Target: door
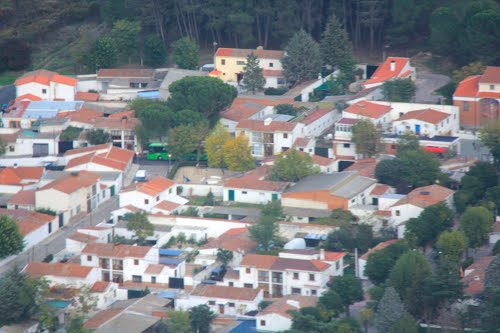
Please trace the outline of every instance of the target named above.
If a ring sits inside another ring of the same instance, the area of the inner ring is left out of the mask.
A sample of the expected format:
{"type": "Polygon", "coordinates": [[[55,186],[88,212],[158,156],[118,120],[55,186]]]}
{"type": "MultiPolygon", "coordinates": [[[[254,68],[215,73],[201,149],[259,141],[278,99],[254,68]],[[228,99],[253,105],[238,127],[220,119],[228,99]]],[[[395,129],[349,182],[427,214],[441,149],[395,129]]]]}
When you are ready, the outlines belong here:
{"type": "Polygon", "coordinates": [[[272,201],[277,201],[278,199],[278,194],[274,193],[276,194],[272,194],[272,201]]]}
{"type": "Polygon", "coordinates": [[[48,156],[49,154],[49,148],[48,144],[33,144],[33,157],[39,157],[48,156]]]}
{"type": "Polygon", "coordinates": [[[65,214],[61,213],[58,215],[59,223],[59,228],[61,228],[64,224],[64,215],[65,214]]]}
{"type": "Polygon", "coordinates": [[[417,124],[415,126],[415,134],[418,135],[420,134],[420,126],[421,125],[417,124]]]}
{"type": "Polygon", "coordinates": [[[111,197],[115,195],[115,185],[112,185],[110,188],[110,195],[111,197]]]}
{"type": "Polygon", "coordinates": [[[224,305],[223,304],[219,304],[219,312],[220,314],[224,314],[224,305]]]}
{"type": "Polygon", "coordinates": [[[235,199],[235,195],[234,190],[229,190],[228,193],[228,200],[230,201],[234,201],[235,199]]]}

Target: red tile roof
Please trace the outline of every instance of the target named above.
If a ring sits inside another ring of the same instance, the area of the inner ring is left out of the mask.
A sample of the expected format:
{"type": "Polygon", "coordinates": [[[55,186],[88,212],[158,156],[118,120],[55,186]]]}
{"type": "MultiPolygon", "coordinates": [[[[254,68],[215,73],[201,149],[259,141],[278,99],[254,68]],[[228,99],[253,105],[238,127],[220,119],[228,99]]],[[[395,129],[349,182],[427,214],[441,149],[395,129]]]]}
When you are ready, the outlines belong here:
{"type": "Polygon", "coordinates": [[[340,120],[335,123],[337,124],[341,124],[352,125],[358,122],[361,119],[349,118],[341,118],[340,120]]]}
{"type": "Polygon", "coordinates": [[[121,244],[117,245],[109,243],[92,243],[86,245],[84,249],[82,250],[82,254],[92,254],[101,257],[129,258],[144,258],[147,254],[152,248],[144,246],[136,246],[121,244]]]}
{"type": "Polygon", "coordinates": [[[16,98],[15,101],[19,101],[26,100],[26,99],[32,101],[41,101],[41,98],[32,94],[28,93],[26,94],[24,94],[16,98]]]}
{"type": "Polygon", "coordinates": [[[93,124],[95,118],[104,116],[103,115],[103,113],[99,111],[91,109],[83,108],[77,111],[60,112],[57,114],[57,118],[64,118],[69,119],[72,121],[85,123],[89,124],[93,124]]]}
{"type": "Polygon", "coordinates": [[[275,106],[281,104],[290,104],[294,103],[293,98],[287,99],[275,99],[261,98],[241,97],[237,97],[226,111],[221,114],[221,117],[235,121],[239,121],[248,118],[257,113],[261,110],[268,106],[275,106]]]}
{"type": "Polygon", "coordinates": [[[367,260],[370,254],[383,249],[394,243],[398,241],[397,239],[392,239],[394,240],[389,240],[378,244],[374,247],[369,250],[360,257],[360,259],[365,260],[367,260]]]}
{"type": "Polygon", "coordinates": [[[93,317],[87,320],[84,324],[84,328],[89,329],[96,329],[112,319],[117,316],[125,310],[124,308],[111,308],[109,309],[103,310],[94,315],[93,317]]]}
{"type": "Polygon", "coordinates": [[[168,211],[172,211],[181,206],[183,205],[171,201],[163,200],[157,204],[153,207],[162,210],[168,211]]]}
{"type": "Polygon", "coordinates": [[[306,147],[309,143],[311,140],[311,138],[305,137],[301,137],[303,138],[299,138],[295,139],[294,146],[299,147],[306,147]]]}
{"type": "Polygon", "coordinates": [[[20,184],[24,180],[34,180],[38,181],[42,176],[44,171],[42,167],[7,167],[0,170],[0,184],[5,185],[15,185],[20,184]]]}
{"type": "Polygon", "coordinates": [[[295,295],[291,296],[286,296],[281,298],[277,298],[272,301],[272,303],[263,310],[259,312],[256,316],[260,316],[270,314],[276,314],[286,318],[292,319],[293,317],[290,311],[297,311],[301,308],[308,307],[314,307],[318,301],[318,297],[312,296],[302,296],[295,295]],[[291,303],[298,303],[299,307],[298,308],[290,304],[291,303]],[[288,301],[294,301],[292,302],[289,303],[288,301]]]}
{"type": "MultiPolygon", "coordinates": [[[[378,162],[375,158],[365,158],[367,159],[358,160],[343,171],[357,171],[358,175],[371,178],[375,178],[375,169],[378,162]]],[[[336,156],[338,160],[339,158],[340,160],[341,156],[336,156]]]]}
{"type": "Polygon", "coordinates": [[[36,191],[34,190],[21,190],[15,194],[9,199],[8,204],[11,205],[35,205],[35,195],[36,191]]]}
{"type": "Polygon", "coordinates": [[[210,76],[217,76],[221,74],[222,72],[216,69],[215,69],[210,72],[209,73],[210,76]]]}
{"type": "Polygon", "coordinates": [[[380,216],[390,217],[392,213],[391,212],[390,210],[377,210],[376,212],[375,210],[375,215],[380,216]]]}
{"type": "Polygon", "coordinates": [[[283,70],[278,70],[264,69],[262,72],[263,76],[266,77],[283,77],[283,70]]]}
{"type": "Polygon", "coordinates": [[[77,79],[66,76],[61,75],[59,74],[55,74],[51,79],[51,81],[58,83],[67,85],[72,86],[76,86],[78,81],[77,79]]]}
{"type": "Polygon", "coordinates": [[[97,183],[99,179],[99,176],[91,172],[85,171],[78,171],[78,173],[66,175],[59,178],[46,185],[39,189],[39,191],[50,189],[54,189],[61,192],[68,194],[73,193],[82,188],[87,188],[97,183]]]}
{"type": "MultiPolygon", "coordinates": [[[[488,91],[479,91],[479,83],[489,83],[484,80],[498,80],[498,78],[494,78],[498,75],[498,67],[487,67],[494,69],[489,71],[485,79],[483,79],[484,74],[482,75],[470,76],[461,81],[458,85],[453,95],[455,97],[478,97],[489,98],[487,97],[496,98],[500,98],[500,92],[488,91]]],[[[491,82],[492,83],[496,82],[491,82]]]]}
{"type": "Polygon", "coordinates": [[[86,92],[78,91],[75,95],[75,100],[79,100],[86,101],[94,102],[98,101],[99,97],[99,95],[98,93],[86,92]]]}
{"type": "Polygon", "coordinates": [[[212,238],[205,244],[200,249],[208,249],[219,248],[228,250],[236,252],[248,252],[256,247],[257,243],[251,239],[250,234],[247,228],[239,228],[235,229],[231,229],[221,235],[217,238],[212,238]]]}
{"type": "Polygon", "coordinates": [[[243,257],[240,266],[245,266],[254,267],[260,269],[279,270],[283,271],[286,270],[290,270],[311,271],[316,272],[323,271],[331,265],[327,263],[320,260],[307,260],[299,259],[283,258],[275,256],[265,255],[252,254],[248,254],[243,257]]]}
{"type": "MultiPolygon", "coordinates": [[[[102,145],[93,147],[100,147],[99,150],[107,148],[109,149],[106,152],[97,154],[96,152],[89,149],[90,153],[88,154],[73,158],[67,163],[65,169],[70,169],[83,164],[92,163],[98,164],[104,166],[121,171],[125,171],[125,170],[131,162],[134,156],[134,152],[109,145],[102,145]]],[[[79,153],[85,152],[85,149],[90,147],[84,148],[77,148],[80,149],[79,153]]],[[[69,151],[65,153],[65,156],[69,155],[73,155],[73,153],[68,153],[69,151]]]]}
{"type": "Polygon", "coordinates": [[[90,290],[90,292],[95,293],[101,293],[107,290],[108,287],[110,286],[111,282],[102,281],[98,281],[94,283],[90,290]]]}
{"type": "Polygon", "coordinates": [[[111,119],[121,119],[124,117],[130,118],[134,118],[135,114],[135,112],[134,110],[130,110],[128,111],[124,111],[111,114],[110,114],[108,118],[111,119]]]}
{"type": "Polygon", "coordinates": [[[157,264],[149,264],[146,270],[145,271],[146,274],[160,274],[166,266],[165,265],[157,264]]]}
{"type": "MultiPolygon", "coordinates": [[[[409,58],[393,57],[388,57],[377,69],[373,74],[370,79],[365,82],[366,85],[371,84],[377,83],[381,83],[391,79],[400,77],[405,66],[409,63],[410,59],[409,58]],[[395,69],[393,72],[391,69],[391,62],[395,62],[395,69]]],[[[405,76],[410,75],[405,72],[405,76]]]]}
{"type": "Polygon", "coordinates": [[[146,182],[141,182],[135,183],[123,190],[124,192],[129,191],[137,191],[145,194],[151,196],[157,196],[176,184],[174,181],[161,176],[158,176],[146,182]]]}
{"type": "Polygon", "coordinates": [[[91,235],[79,232],[76,232],[74,233],[67,238],[78,242],[85,243],[90,243],[94,242],[98,240],[98,237],[91,235]]]}
{"type": "Polygon", "coordinates": [[[288,187],[289,183],[287,182],[275,181],[271,181],[267,180],[268,173],[269,173],[272,167],[268,166],[262,166],[250,171],[242,176],[230,178],[224,185],[224,187],[229,188],[233,188],[246,189],[267,191],[280,192],[284,191],[288,187]]]}
{"type": "Polygon", "coordinates": [[[82,266],[78,264],[70,263],[55,263],[33,262],[29,262],[25,268],[25,272],[35,277],[50,276],[70,277],[77,278],[85,278],[89,275],[93,268],[88,266],[82,266]]]}
{"type": "Polygon", "coordinates": [[[485,71],[481,76],[479,83],[494,84],[499,84],[500,82],[500,67],[488,66],[485,71]]]}
{"type": "Polygon", "coordinates": [[[26,73],[15,81],[15,85],[17,86],[32,82],[35,82],[44,85],[49,86],[51,81],[54,82],[72,86],[76,86],[78,80],[70,77],[64,76],[54,72],[42,69],[26,73]]]}
{"type": "Polygon", "coordinates": [[[433,124],[437,124],[451,116],[450,114],[442,112],[432,109],[428,108],[428,109],[417,110],[408,112],[402,115],[398,120],[399,121],[407,120],[412,119],[418,120],[433,124]]]}
{"type": "Polygon", "coordinates": [[[190,294],[192,296],[220,299],[251,301],[255,300],[261,291],[260,289],[242,288],[231,287],[215,285],[203,284],[199,284],[194,288],[190,294]]]}
{"type": "Polygon", "coordinates": [[[69,150],[64,153],[64,156],[68,156],[78,154],[93,152],[100,150],[110,149],[111,144],[107,143],[105,144],[96,145],[94,146],[82,147],[69,150]]]}
{"type": "Polygon", "coordinates": [[[379,196],[386,193],[390,190],[390,186],[383,184],[376,184],[372,191],[371,191],[370,195],[375,196],[379,196]]]}
{"type": "Polygon", "coordinates": [[[271,121],[267,126],[264,120],[259,120],[243,119],[237,124],[236,129],[243,129],[252,131],[267,132],[292,132],[297,125],[298,124],[293,122],[275,121],[271,121]]]}
{"type": "Polygon", "coordinates": [[[94,122],[94,128],[108,129],[113,130],[113,129],[126,130],[131,130],[136,128],[142,122],[137,118],[129,118],[123,115],[123,118],[116,118],[104,117],[96,118],[94,122]]]}
{"type": "Polygon", "coordinates": [[[389,106],[376,103],[364,100],[355,103],[346,108],[343,112],[360,115],[364,117],[368,117],[370,118],[377,119],[390,112],[392,108],[389,106]]]}
{"type": "Polygon", "coordinates": [[[454,191],[442,186],[438,185],[428,185],[430,186],[420,187],[413,190],[404,197],[394,204],[393,207],[406,204],[410,204],[421,208],[425,208],[432,205],[445,201],[446,199],[454,194],[454,191]]]}
{"type": "Polygon", "coordinates": [[[223,48],[218,48],[216,52],[216,57],[234,57],[245,58],[253,52],[259,59],[277,59],[281,60],[284,56],[284,51],[276,50],[252,49],[245,49],[223,48]]]}
{"type": "Polygon", "coordinates": [[[490,264],[495,257],[493,256],[486,256],[480,258],[475,262],[464,270],[467,273],[469,273],[462,279],[465,285],[464,292],[469,295],[474,295],[480,293],[484,290],[484,281],[485,273],[490,264]],[[468,272],[467,271],[472,271],[468,272]]]}
{"type": "Polygon", "coordinates": [[[332,108],[320,108],[311,113],[305,118],[300,122],[304,124],[306,125],[309,125],[313,123],[326,115],[327,115],[334,111],[333,110],[332,108]]]}

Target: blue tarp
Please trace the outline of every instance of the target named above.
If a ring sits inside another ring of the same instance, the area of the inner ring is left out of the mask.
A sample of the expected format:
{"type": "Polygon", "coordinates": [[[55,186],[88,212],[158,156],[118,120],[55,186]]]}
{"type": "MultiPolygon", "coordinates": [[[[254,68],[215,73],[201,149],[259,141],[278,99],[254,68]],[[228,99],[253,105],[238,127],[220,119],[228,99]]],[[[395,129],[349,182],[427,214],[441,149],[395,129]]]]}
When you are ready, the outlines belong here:
{"type": "Polygon", "coordinates": [[[160,292],[157,294],[159,297],[171,299],[175,299],[177,294],[177,292],[175,291],[162,291],[164,292],[160,292]]]}
{"type": "Polygon", "coordinates": [[[160,258],[159,261],[160,264],[167,265],[173,265],[177,266],[178,265],[184,261],[183,259],[167,258],[160,258]]]}
{"type": "Polygon", "coordinates": [[[182,252],[181,250],[173,249],[159,249],[159,252],[160,256],[178,256],[182,254],[182,252]]]}
{"type": "Polygon", "coordinates": [[[256,327],[256,321],[252,319],[253,320],[242,320],[240,324],[229,331],[228,333],[248,333],[257,332],[256,327]]]}

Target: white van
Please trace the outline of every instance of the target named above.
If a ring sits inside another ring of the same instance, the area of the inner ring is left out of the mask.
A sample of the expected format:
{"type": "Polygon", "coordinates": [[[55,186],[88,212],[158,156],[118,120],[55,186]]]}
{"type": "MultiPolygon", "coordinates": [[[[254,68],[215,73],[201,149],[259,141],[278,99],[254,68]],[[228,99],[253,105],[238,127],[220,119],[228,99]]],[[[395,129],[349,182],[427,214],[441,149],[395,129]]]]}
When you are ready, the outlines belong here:
{"type": "Polygon", "coordinates": [[[146,180],[146,170],[138,170],[135,175],[135,181],[138,182],[145,182],[146,180]]]}

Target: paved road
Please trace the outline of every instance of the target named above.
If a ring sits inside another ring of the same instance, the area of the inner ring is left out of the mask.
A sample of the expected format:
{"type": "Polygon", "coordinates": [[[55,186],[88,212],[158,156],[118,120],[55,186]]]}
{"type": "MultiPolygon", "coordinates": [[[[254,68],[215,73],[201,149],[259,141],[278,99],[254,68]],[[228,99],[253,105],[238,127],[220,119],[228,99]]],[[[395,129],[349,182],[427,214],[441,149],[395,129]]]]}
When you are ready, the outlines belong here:
{"type": "Polygon", "coordinates": [[[75,232],[79,228],[86,226],[96,225],[109,219],[111,211],[118,209],[118,196],[114,196],[109,200],[104,203],[89,215],[83,217],[76,221],[72,221],[54,234],[40,243],[20,254],[11,261],[0,267],[0,275],[3,275],[7,270],[12,268],[16,265],[21,268],[25,266],[28,261],[41,261],[49,254],[56,254],[65,248],[65,241],[67,237],[75,232]]]}
{"type": "Polygon", "coordinates": [[[15,86],[13,85],[9,85],[5,86],[0,86],[0,106],[2,106],[4,104],[8,104],[10,101],[11,100],[15,98],[16,93],[15,86]]]}
{"type": "Polygon", "coordinates": [[[433,94],[436,90],[450,82],[450,78],[444,75],[427,73],[417,73],[416,88],[415,102],[420,103],[439,103],[440,99],[444,97],[436,94],[433,94]]]}

